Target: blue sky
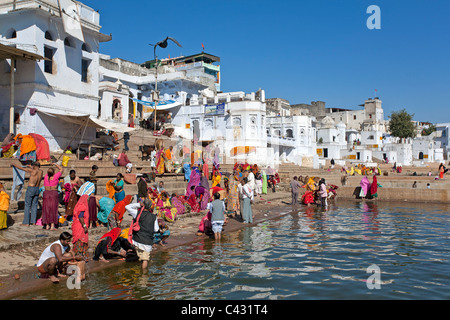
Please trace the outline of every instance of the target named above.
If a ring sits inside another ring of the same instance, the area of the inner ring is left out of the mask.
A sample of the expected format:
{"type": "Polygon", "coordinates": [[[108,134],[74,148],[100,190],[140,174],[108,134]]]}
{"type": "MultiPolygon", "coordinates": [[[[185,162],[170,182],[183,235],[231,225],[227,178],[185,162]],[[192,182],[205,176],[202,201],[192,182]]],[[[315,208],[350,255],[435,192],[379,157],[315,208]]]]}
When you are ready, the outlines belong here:
{"type": "Polygon", "coordinates": [[[368,98],[375,96],[375,90],[382,101],[386,120],[392,112],[404,108],[414,115],[415,120],[433,122],[450,122],[450,0],[306,0],[216,0],[128,1],[110,0],[106,1],[82,0],[86,5],[100,11],[101,32],[114,36],[111,42],[101,44],[100,52],[138,63],[153,59],[153,50],[149,45],[170,36],[178,40],[184,47],[179,49],[173,42],[165,49],[157,48],[157,56],[161,58],[195,54],[202,51],[201,43],[205,44],[205,51],[221,58],[221,91],[244,91],[248,93],[263,88],[268,98],[277,97],[287,99],[291,104],[304,103],[319,100],[326,102],[326,106],[355,109],[368,98]],[[381,11],[381,30],[369,30],[365,24],[370,15],[366,11],[370,5],[377,5],[381,11]]]}

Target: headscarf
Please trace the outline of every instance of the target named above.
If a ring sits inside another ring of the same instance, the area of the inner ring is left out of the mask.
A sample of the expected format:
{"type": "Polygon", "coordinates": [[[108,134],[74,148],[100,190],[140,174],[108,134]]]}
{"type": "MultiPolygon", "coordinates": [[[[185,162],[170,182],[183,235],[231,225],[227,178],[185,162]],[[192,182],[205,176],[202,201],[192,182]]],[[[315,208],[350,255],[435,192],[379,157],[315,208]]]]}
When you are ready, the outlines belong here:
{"type": "Polygon", "coordinates": [[[121,228],[116,227],[111,230],[103,235],[99,240],[99,242],[108,237],[112,238],[111,239],[111,246],[120,235],[122,231],[121,232],[121,228]]]}
{"type": "Polygon", "coordinates": [[[373,195],[377,193],[378,184],[377,182],[377,178],[374,174],[373,179],[373,181],[370,187],[370,193],[373,195]]]}

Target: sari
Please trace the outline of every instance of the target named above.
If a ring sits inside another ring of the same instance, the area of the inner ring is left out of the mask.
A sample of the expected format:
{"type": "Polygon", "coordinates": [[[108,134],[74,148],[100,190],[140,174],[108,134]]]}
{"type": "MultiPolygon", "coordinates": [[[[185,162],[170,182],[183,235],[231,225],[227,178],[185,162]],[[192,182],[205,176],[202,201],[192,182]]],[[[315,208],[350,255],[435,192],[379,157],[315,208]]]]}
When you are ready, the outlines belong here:
{"type": "Polygon", "coordinates": [[[212,177],[212,187],[214,187],[218,185],[220,183],[221,179],[221,175],[220,173],[217,175],[212,177]]]}
{"type": "Polygon", "coordinates": [[[108,217],[115,205],[114,200],[110,198],[106,197],[103,197],[99,200],[99,204],[100,208],[97,215],[97,219],[101,222],[106,224],[108,221],[108,217]]]}
{"type": "Polygon", "coordinates": [[[262,174],[262,192],[263,194],[267,194],[267,176],[265,171],[263,171],[262,174]]]}
{"type": "MultiPolygon", "coordinates": [[[[75,189],[74,190],[72,186],[72,189],[70,190],[68,199],[66,207],[66,216],[72,216],[74,211],[74,209],[78,201],[78,197],[76,192],[75,189]]],[[[66,191],[66,195],[67,197],[67,193],[66,191]]]]}
{"type": "Polygon", "coordinates": [[[58,211],[59,203],[59,195],[57,190],[46,190],[43,192],[42,215],[42,223],[45,225],[55,224],[56,226],[58,225],[59,215],[58,211]]]}
{"type": "Polygon", "coordinates": [[[80,221],[80,216],[83,212],[83,218],[86,226],[88,227],[89,216],[88,197],[87,195],[82,195],[78,201],[73,211],[73,221],[72,225],[73,247],[75,254],[80,254],[83,258],[88,259],[88,245],[89,241],[88,232],[86,234],[80,221]]]}
{"type": "Polygon", "coordinates": [[[89,214],[89,225],[91,225],[96,226],[97,218],[97,210],[96,199],[94,195],[90,196],[88,200],[89,214]]]}
{"type": "Polygon", "coordinates": [[[189,182],[187,186],[186,193],[186,197],[190,197],[193,193],[191,189],[191,186],[195,186],[195,187],[199,185],[200,181],[201,178],[199,174],[196,170],[192,170],[191,173],[189,182]]]}
{"type": "Polygon", "coordinates": [[[171,198],[171,202],[173,206],[177,209],[177,214],[184,214],[186,210],[186,209],[183,203],[178,196],[175,196],[171,198]]]}
{"type": "Polygon", "coordinates": [[[236,212],[239,211],[239,196],[237,187],[239,182],[237,178],[233,175],[230,180],[229,187],[228,195],[227,210],[236,212]]]}
{"type": "Polygon", "coordinates": [[[114,186],[113,180],[112,179],[110,180],[106,183],[106,190],[108,193],[108,197],[112,199],[114,198],[115,191],[114,186]]]}
{"type": "Polygon", "coordinates": [[[306,191],[308,192],[304,192],[306,193],[302,195],[302,203],[306,205],[311,204],[309,203],[314,203],[314,197],[313,192],[309,191],[306,191]]]}
{"type": "Polygon", "coordinates": [[[376,176],[373,176],[373,181],[370,187],[370,194],[371,198],[377,198],[377,192],[378,184],[376,176]]]}
{"type": "Polygon", "coordinates": [[[197,186],[195,189],[195,196],[200,198],[200,210],[204,210],[206,209],[210,198],[210,194],[208,189],[207,189],[202,186],[197,186]]]}
{"type": "Polygon", "coordinates": [[[111,248],[122,232],[120,228],[113,228],[113,229],[106,233],[100,238],[94,251],[94,255],[93,260],[98,261],[101,254],[105,257],[106,256],[111,248]]]}
{"type": "Polygon", "coordinates": [[[114,186],[118,186],[122,187],[122,190],[120,191],[115,191],[114,198],[116,203],[122,201],[125,197],[125,192],[123,188],[124,188],[124,180],[117,181],[117,178],[113,183],[114,186]]]}
{"type": "Polygon", "coordinates": [[[125,206],[131,203],[132,199],[132,196],[130,195],[126,195],[124,199],[116,203],[113,209],[113,211],[117,213],[118,215],[118,221],[121,222],[122,222],[125,211],[126,211],[125,206]]]}
{"type": "Polygon", "coordinates": [[[157,211],[158,213],[158,217],[164,217],[165,220],[169,222],[173,222],[175,219],[177,214],[177,210],[174,206],[173,208],[172,205],[169,199],[168,198],[164,201],[161,199],[158,200],[156,204],[157,211]]]}
{"type": "Polygon", "coordinates": [[[166,149],[165,154],[165,161],[164,159],[165,170],[168,172],[172,172],[173,170],[173,166],[172,155],[170,151],[170,149],[166,149]]]}
{"type": "Polygon", "coordinates": [[[368,180],[367,176],[364,176],[360,183],[361,189],[359,196],[361,197],[365,197],[367,194],[369,190],[370,185],[370,181],[368,180]]]}
{"type": "Polygon", "coordinates": [[[207,163],[205,162],[204,161],[203,168],[203,174],[208,180],[209,178],[209,168],[207,163]]]}
{"type": "Polygon", "coordinates": [[[211,221],[212,216],[211,212],[208,211],[208,212],[202,219],[199,225],[198,231],[202,233],[206,233],[211,231],[212,230],[212,226],[211,221]]]}
{"type": "Polygon", "coordinates": [[[161,148],[156,154],[156,170],[157,174],[164,174],[164,158],[163,156],[164,148],[161,148]]]}
{"type": "Polygon", "coordinates": [[[196,198],[195,193],[191,193],[191,194],[188,200],[187,201],[191,208],[191,212],[197,213],[200,212],[200,206],[198,201],[197,200],[197,196],[196,198]]]}

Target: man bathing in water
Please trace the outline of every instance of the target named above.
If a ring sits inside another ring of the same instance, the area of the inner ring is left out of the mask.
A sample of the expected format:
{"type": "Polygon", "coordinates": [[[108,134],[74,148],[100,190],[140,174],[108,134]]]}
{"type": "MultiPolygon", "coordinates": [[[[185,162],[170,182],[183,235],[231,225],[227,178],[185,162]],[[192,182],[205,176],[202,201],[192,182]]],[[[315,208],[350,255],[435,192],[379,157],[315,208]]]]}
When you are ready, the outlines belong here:
{"type": "Polygon", "coordinates": [[[40,162],[34,162],[29,166],[25,167],[19,166],[15,164],[11,164],[11,166],[29,173],[30,175],[28,182],[28,187],[25,196],[24,219],[22,225],[22,226],[31,225],[35,225],[37,218],[37,209],[39,194],[39,190],[41,181],[43,176],[43,172],[40,168],[40,162]]]}

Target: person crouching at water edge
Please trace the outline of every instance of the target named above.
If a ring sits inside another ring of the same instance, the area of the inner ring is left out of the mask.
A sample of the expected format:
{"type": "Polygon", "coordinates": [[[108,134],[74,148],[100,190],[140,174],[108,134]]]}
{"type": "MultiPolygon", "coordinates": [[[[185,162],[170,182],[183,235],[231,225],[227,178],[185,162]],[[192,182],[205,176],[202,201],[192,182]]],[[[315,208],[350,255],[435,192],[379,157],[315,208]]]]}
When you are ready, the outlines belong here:
{"type": "Polygon", "coordinates": [[[78,268],[77,281],[81,281],[85,279],[85,262],[82,256],[76,255],[71,251],[69,245],[73,236],[67,232],[62,232],[58,240],[49,245],[42,253],[36,266],[41,275],[39,276],[42,278],[48,278],[54,283],[59,283],[59,276],[66,273],[68,265],[76,265],[78,268]]]}
{"type": "Polygon", "coordinates": [[[147,199],[138,203],[126,206],[127,210],[133,218],[132,222],[129,227],[128,240],[135,248],[140,261],[142,261],[142,270],[145,274],[148,270],[148,263],[154,242],[154,234],[159,231],[159,226],[157,216],[153,212],[153,204],[151,200],[147,199]]]}

